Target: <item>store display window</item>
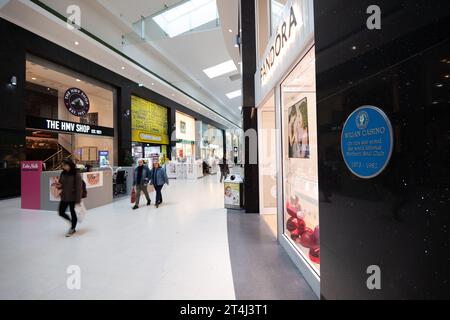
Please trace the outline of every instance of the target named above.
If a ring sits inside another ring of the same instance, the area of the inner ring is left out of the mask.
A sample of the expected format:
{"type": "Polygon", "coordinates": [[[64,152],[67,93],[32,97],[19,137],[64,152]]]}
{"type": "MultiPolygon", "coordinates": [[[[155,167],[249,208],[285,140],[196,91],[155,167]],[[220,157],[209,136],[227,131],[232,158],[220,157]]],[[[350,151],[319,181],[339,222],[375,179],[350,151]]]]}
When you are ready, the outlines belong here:
{"type": "Polygon", "coordinates": [[[26,58],[26,93],[24,102],[26,115],[26,154],[27,160],[44,160],[47,169],[58,168],[61,158],[71,157],[82,164],[99,165],[99,150],[107,152],[109,156],[108,162],[114,164],[117,160],[115,156],[115,144],[114,131],[115,115],[114,108],[116,96],[116,92],[113,87],[41,58],[28,54],[26,58]]]}
{"type": "Polygon", "coordinates": [[[320,241],[318,195],[318,170],[316,108],[315,63],[315,52],[313,47],[283,81],[281,86],[282,129],[283,145],[283,166],[284,234],[295,246],[302,256],[316,273],[320,274],[320,241]]]}

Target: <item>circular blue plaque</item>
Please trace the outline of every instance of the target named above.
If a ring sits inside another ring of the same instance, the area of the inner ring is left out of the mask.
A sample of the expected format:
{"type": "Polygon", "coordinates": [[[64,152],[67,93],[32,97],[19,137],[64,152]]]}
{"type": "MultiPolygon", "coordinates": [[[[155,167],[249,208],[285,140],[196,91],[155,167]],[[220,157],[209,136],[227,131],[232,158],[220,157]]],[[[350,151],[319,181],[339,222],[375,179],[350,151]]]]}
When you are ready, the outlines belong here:
{"type": "Polygon", "coordinates": [[[354,111],[348,118],[345,123],[342,131],[341,140],[341,149],[344,161],[351,172],[358,177],[365,179],[369,179],[378,176],[386,167],[391,157],[393,148],[393,132],[391,124],[386,114],[379,108],[372,106],[362,106],[354,111]]]}

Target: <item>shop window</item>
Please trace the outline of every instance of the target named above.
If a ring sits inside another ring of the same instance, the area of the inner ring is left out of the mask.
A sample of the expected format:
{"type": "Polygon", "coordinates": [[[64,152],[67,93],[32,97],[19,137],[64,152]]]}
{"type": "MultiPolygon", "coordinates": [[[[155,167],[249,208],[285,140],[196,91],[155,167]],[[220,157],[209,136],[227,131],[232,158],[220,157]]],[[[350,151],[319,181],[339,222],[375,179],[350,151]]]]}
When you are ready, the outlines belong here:
{"type": "Polygon", "coordinates": [[[26,86],[25,105],[27,129],[26,144],[26,160],[41,160],[46,161],[46,166],[49,170],[57,168],[61,159],[71,156],[81,163],[93,165],[99,165],[98,149],[108,154],[110,164],[114,164],[114,110],[115,90],[110,86],[61,66],[31,55],[27,55],[26,66],[26,86]],[[80,150],[86,150],[92,146],[97,146],[97,151],[84,152],[80,150]]]}
{"type": "Polygon", "coordinates": [[[284,224],[284,234],[293,242],[300,253],[315,272],[319,275],[320,263],[319,223],[318,198],[318,165],[316,111],[315,64],[314,47],[304,57],[284,81],[281,86],[282,108],[283,168],[284,224]]]}

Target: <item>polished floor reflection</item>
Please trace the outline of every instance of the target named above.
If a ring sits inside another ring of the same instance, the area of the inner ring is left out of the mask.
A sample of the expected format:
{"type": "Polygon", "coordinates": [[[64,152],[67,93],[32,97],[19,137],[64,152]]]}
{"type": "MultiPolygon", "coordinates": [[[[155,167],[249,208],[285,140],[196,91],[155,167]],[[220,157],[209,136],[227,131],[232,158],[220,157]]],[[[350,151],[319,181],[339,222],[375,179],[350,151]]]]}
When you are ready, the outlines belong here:
{"type": "MultiPolygon", "coordinates": [[[[230,258],[230,251],[234,250],[233,244],[243,241],[262,246],[267,243],[273,248],[280,249],[269,230],[259,228],[240,230],[235,227],[232,234],[235,242],[229,243],[229,217],[223,208],[222,185],[217,182],[216,176],[193,181],[171,181],[171,185],[163,190],[165,203],[159,208],[142,206],[139,210],[132,212],[128,197],[110,205],[89,211],[85,221],[80,225],[77,234],[71,238],[64,238],[68,226],[55,212],[20,210],[18,199],[0,201],[0,299],[233,299],[237,298],[233,276],[243,275],[233,270],[233,263],[237,264],[237,271],[242,270],[246,263],[241,255],[240,262],[230,258]],[[81,290],[69,290],[67,286],[68,275],[67,268],[72,265],[81,267],[81,290]],[[261,232],[267,235],[261,238],[261,232]]],[[[271,266],[259,265],[254,268],[254,279],[258,279],[259,284],[249,281],[249,293],[253,285],[274,292],[259,292],[253,289],[253,293],[244,297],[258,299],[269,296],[274,298],[284,285],[279,279],[281,275],[267,269],[271,266]],[[264,279],[257,275],[265,275],[264,279]]],[[[292,298],[310,297],[310,287],[302,286],[291,287],[292,298]]],[[[302,282],[301,276],[288,258],[281,264],[302,282]]],[[[279,259],[280,253],[268,253],[266,259],[279,259]]],[[[256,222],[260,219],[258,214],[245,218],[256,222]]],[[[233,225],[239,224],[240,216],[234,216],[233,225]]]]}

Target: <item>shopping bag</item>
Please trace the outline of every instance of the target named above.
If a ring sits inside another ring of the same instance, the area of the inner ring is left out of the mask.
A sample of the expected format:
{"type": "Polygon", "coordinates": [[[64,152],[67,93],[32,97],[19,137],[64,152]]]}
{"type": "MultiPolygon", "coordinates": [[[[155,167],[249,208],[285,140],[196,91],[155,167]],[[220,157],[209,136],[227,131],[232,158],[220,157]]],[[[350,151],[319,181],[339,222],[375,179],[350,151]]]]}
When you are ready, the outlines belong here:
{"type": "Polygon", "coordinates": [[[84,219],[86,214],[86,210],[85,206],[83,202],[78,203],[80,204],[76,204],[75,209],[77,217],[78,222],[81,223],[84,219]]]}
{"type": "Polygon", "coordinates": [[[131,195],[131,203],[135,203],[136,199],[136,192],[135,188],[132,188],[131,195]]]}

